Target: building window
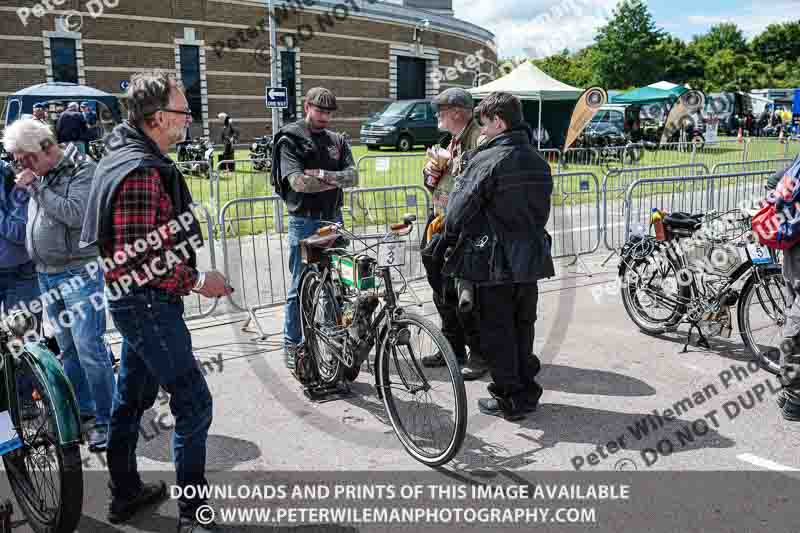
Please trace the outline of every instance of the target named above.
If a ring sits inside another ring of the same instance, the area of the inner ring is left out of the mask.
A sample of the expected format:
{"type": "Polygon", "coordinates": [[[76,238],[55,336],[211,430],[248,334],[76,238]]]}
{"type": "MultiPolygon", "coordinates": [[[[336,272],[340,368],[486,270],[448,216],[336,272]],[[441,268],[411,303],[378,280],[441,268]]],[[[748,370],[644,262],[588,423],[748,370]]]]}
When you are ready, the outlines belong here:
{"type": "Polygon", "coordinates": [[[397,56],[397,60],[398,100],[413,99],[422,99],[426,98],[426,60],[412,57],[397,56]]]}
{"type": "Polygon", "coordinates": [[[51,38],[50,42],[53,76],[53,81],[58,82],[79,83],[76,51],[76,40],[67,38],[51,38]]]}
{"type": "Polygon", "coordinates": [[[281,51],[281,78],[283,86],[287,88],[287,107],[283,111],[283,122],[292,122],[297,120],[296,93],[296,65],[295,52],[285,51],[281,51]]]}
{"type": "Polygon", "coordinates": [[[200,68],[199,46],[180,45],[181,76],[185,93],[192,115],[193,120],[202,121],[201,73],[200,68]]]}

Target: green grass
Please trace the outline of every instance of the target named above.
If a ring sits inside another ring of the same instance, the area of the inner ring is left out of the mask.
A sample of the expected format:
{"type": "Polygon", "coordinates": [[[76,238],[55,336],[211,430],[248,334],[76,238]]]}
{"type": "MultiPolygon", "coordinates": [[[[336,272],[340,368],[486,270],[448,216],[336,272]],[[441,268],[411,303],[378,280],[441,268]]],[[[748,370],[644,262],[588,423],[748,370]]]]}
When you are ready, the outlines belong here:
{"type": "MultiPolygon", "coordinates": [[[[422,184],[421,172],[425,159],[425,151],[420,147],[411,153],[401,153],[389,148],[371,152],[364,146],[355,146],[352,151],[356,161],[367,155],[360,167],[360,188],[369,188],[404,185],[408,188],[389,192],[356,193],[355,209],[350,209],[350,198],[346,196],[346,220],[358,226],[379,228],[383,223],[399,221],[405,212],[416,212],[423,217],[426,197],[422,184]]],[[[235,173],[220,173],[219,198],[211,206],[209,180],[205,176],[186,174],[195,202],[209,206],[212,216],[230,200],[274,196],[267,172],[251,172],[248,150],[236,150],[237,165],[235,173]]],[[[610,168],[622,168],[619,161],[610,160],[599,163],[589,159],[588,150],[570,160],[561,173],[592,173],[597,179],[597,185],[590,176],[574,176],[556,180],[552,201],[555,206],[602,202],[600,191],[606,171],[610,168]]],[[[255,202],[240,204],[231,208],[225,217],[239,220],[228,231],[229,236],[255,234],[274,229],[278,202],[255,202]]],[[[737,143],[724,143],[718,147],[708,146],[695,154],[694,162],[706,165],[710,172],[717,163],[742,161],[744,145],[737,143]]],[[[641,160],[632,167],[627,163],[624,168],[688,164],[692,162],[692,151],[667,150],[645,151],[641,160]]],[[[690,169],[628,173],[621,176],[610,175],[607,185],[615,199],[621,199],[625,187],[639,178],[688,175],[696,172],[690,169]]],[[[773,139],[753,139],[749,145],[748,160],[784,158],[784,146],[773,139]]],[[[682,184],[680,190],[687,191],[704,187],[704,182],[682,184]]],[[[793,143],[789,146],[789,157],[796,154],[800,145],[793,143]]],[[[554,173],[559,169],[553,156],[550,166],[554,173]]],[[[673,191],[674,185],[666,185],[660,189],[673,191]]]]}

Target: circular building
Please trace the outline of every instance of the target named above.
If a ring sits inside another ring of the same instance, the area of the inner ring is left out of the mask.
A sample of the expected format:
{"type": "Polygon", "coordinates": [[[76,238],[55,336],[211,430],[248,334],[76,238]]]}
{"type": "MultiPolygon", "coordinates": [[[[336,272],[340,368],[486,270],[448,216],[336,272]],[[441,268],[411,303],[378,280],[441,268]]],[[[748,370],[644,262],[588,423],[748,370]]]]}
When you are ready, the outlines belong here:
{"type": "Polygon", "coordinates": [[[243,141],[271,132],[271,112],[265,100],[269,87],[284,87],[288,106],[280,111],[282,123],[302,117],[303,96],[310,87],[326,86],[335,92],[340,106],[331,127],[346,132],[358,143],[360,123],[395,100],[430,98],[447,87],[458,86],[468,88],[486,80],[498,69],[493,33],[454,17],[451,0],[402,0],[386,1],[352,0],[273,0],[277,47],[271,48],[266,0],[8,0],[0,9],[0,109],[5,109],[8,96],[28,86],[48,82],[71,82],[90,86],[123,98],[128,78],[137,71],[153,68],[169,69],[182,80],[193,114],[192,137],[207,135],[218,144],[221,127],[218,113],[231,115],[243,141]],[[278,79],[270,80],[271,62],[277,62],[278,79]]]}

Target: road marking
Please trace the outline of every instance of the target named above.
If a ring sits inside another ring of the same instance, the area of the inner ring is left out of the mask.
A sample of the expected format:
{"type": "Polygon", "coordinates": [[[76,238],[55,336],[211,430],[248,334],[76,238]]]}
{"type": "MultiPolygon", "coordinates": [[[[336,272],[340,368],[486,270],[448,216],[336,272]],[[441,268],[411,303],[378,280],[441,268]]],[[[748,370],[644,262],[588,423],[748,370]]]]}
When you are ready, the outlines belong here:
{"type": "Polygon", "coordinates": [[[746,453],[737,455],[737,459],[747,462],[765,469],[776,471],[788,471],[793,472],[800,471],[800,469],[795,468],[779,464],[770,460],[762,458],[752,454],[746,453]]]}

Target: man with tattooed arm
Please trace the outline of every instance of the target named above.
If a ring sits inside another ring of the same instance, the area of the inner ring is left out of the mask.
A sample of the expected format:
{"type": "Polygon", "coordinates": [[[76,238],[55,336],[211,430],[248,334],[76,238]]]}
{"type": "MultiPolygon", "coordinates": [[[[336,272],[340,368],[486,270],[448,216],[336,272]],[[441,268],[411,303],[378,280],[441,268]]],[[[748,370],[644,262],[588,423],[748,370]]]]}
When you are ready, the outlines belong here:
{"type": "Polygon", "coordinates": [[[342,220],[343,189],[358,186],[358,171],[346,136],[327,129],[337,107],[335,95],[327,88],[317,87],[309,90],[304,101],[305,117],[280,129],[274,139],[272,174],[272,184],[285,203],[289,212],[289,264],[291,279],[285,310],[284,339],[284,351],[287,368],[293,371],[297,348],[302,343],[297,291],[303,266],[301,258],[300,241],[312,235],[326,222],[342,220]]]}

